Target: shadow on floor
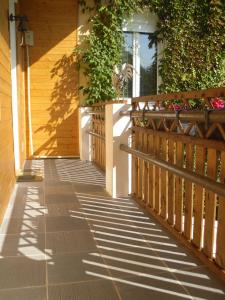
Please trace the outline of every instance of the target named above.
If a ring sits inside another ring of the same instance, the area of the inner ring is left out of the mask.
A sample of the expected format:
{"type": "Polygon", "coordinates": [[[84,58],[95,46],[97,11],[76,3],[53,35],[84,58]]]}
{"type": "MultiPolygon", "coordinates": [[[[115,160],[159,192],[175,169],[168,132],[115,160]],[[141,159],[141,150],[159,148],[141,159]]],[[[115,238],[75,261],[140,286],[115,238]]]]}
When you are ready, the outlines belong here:
{"type": "Polygon", "coordinates": [[[215,279],[213,275],[172,238],[158,223],[143,212],[131,198],[122,198],[112,199],[105,191],[105,180],[103,174],[95,168],[92,164],[70,159],[53,160],[47,159],[27,162],[27,167],[35,169],[41,169],[45,178],[43,182],[35,183],[19,183],[8,209],[5,219],[1,227],[0,242],[0,299],[9,300],[19,299],[52,300],[64,299],[96,300],[171,299],[225,299],[225,288],[223,284],[215,279]]]}

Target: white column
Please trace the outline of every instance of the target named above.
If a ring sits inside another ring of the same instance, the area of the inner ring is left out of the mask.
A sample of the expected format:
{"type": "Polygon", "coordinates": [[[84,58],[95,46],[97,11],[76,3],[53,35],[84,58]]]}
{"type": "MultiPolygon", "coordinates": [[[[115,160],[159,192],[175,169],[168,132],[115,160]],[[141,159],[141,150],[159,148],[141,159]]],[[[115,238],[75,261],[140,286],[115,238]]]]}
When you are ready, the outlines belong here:
{"type": "Polygon", "coordinates": [[[127,196],[131,192],[130,187],[131,189],[131,162],[131,156],[124,152],[119,149],[120,144],[124,144],[129,145],[129,142],[131,133],[129,129],[131,125],[130,116],[120,116],[120,112],[131,108],[131,106],[127,104],[106,104],[105,112],[105,116],[106,148],[106,189],[109,194],[114,198],[118,197],[127,196]]]}
{"type": "Polygon", "coordinates": [[[91,161],[91,137],[88,133],[90,127],[91,117],[88,113],[88,108],[84,107],[80,107],[82,108],[79,108],[79,141],[80,155],[80,159],[86,161],[91,161]]]}
{"type": "MultiPolygon", "coordinates": [[[[17,50],[16,39],[16,21],[11,21],[13,22],[9,22],[10,35],[10,39],[11,61],[11,70],[12,92],[12,105],[13,127],[13,131],[14,149],[15,169],[17,172],[20,168],[20,160],[19,133],[19,129],[18,110],[19,112],[18,104],[17,73],[17,53],[16,48],[17,50]]],[[[11,14],[15,15],[15,6],[16,0],[9,0],[9,15],[11,14]]]]}

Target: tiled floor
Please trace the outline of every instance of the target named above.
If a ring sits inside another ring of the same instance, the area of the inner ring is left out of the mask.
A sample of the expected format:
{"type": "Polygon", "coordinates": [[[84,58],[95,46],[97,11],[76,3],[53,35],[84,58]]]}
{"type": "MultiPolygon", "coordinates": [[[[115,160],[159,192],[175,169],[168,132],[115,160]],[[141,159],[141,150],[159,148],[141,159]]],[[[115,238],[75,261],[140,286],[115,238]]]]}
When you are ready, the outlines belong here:
{"type": "Polygon", "coordinates": [[[141,210],[134,201],[128,198],[111,199],[104,190],[104,177],[97,169],[90,164],[75,160],[49,160],[40,160],[28,162],[26,167],[43,170],[45,178],[43,182],[35,183],[22,183],[18,184],[0,231],[0,300],[7,300],[127,300],[190,299],[225,299],[225,285],[219,281],[203,266],[187,252],[152,219],[141,210]]]}

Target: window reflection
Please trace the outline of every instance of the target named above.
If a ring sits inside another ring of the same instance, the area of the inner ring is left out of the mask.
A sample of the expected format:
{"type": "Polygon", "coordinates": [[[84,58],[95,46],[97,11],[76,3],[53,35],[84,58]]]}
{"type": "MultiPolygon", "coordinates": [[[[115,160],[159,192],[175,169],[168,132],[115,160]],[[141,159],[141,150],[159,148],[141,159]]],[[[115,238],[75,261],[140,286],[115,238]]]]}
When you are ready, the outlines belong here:
{"type": "Polygon", "coordinates": [[[151,36],[149,34],[145,33],[141,33],[139,34],[140,56],[140,96],[144,96],[152,94],[156,94],[157,78],[157,68],[156,51],[156,47],[154,46],[150,48],[148,47],[150,40],[151,36]]]}
{"type": "MultiPolygon", "coordinates": [[[[129,32],[125,32],[124,35],[124,42],[123,57],[122,61],[123,63],[127,63],[133,65],[133,33],[129,32]]],[[[123,91],[123,96],[126,97],[132,97],[132,89],[133,83],[132,85],[132,80],[129,80],[127,85],[125,87],[123,91]]]]}
{"type": "Polygon", "coordinates": [[[140,33],[124,32],[124,40],[123,55],[122,62],[127,63],[133,65],[134,61],[139,61],[138,65],[134,70],[134,77],[136,77],[136,80],[130,80],[126,86],[123,91],[123,97],[132,97],[133,83],[135,81],[138,85],[138,89],[140,92],[140,96],[143,96],[157,93],[157,61],[156,52],[157,50],[155,45],[149,49],[149,45],[151,38],[151,34],[147,33],[140,33]],[[136,44],[139,50],[133,51],[135,50],[133,47],[134,44],[136,44]],[[134,57],[135,54],[138,57],[134,57]]]}

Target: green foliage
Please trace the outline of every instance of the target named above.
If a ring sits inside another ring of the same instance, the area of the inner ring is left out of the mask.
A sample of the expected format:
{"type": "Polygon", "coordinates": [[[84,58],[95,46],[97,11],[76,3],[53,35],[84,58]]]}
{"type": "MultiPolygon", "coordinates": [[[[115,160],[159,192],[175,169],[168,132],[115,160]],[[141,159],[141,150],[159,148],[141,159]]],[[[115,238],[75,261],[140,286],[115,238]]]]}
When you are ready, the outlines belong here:
{"type": "Polygon", "coordinates": [[[153,10],[158,14],[159,18],[157,37],[165,42],[165,46],[160,65],[160,72],[163,83],[160,88],[160,91],[169,92],[193,90],[197,90],[212,87],[225,86],[225,0],[175,0],[171,1],[163,0],[156,0],[151,2],[153,10]]]}
{"type": "Polygon", "coordinates": [[[123,41],[122,23],[124,19],[128,17],[142,7],[148,7],[157,14],[159,19],[157,32],[155,34],[155,41],[162,41],[164,46],[162,56],[159,67],[160,74],[163,82],[160,88],[160,92],[170,92],[192,90],[221,86],[225,86],[225,0],[137,0],[95,0],[92,8],[88,7],[83,0],[82,1],[83,11],[91,14],[90,21],[91,28],[90,33],[86,40],[86,46],[82,48],[78,47],[75,51],[78,57],[78,62],[83,66],[89,82],[87,87],[82,88],[83,92],[87,97],[87,103],[92,103],[110,100],[116,97],[116,92],[112,85],[112,79],[114,67],[121,64],[121,53],[123,41]]]}
{"type": "Polygon", "coordinates": [[[111,0],[105,1],[98,1],[96,0],[93,7],[88,7],[83,3],[84,12],[92,12],[93,16],[90,18],[91,30],[89,35],[86,40],[86,45],[85,49],[78,48],[75,52],[78,54],[80,59],[84,65],[85,71],[85,75],[88,76],[89,81],[87,87],[82,88],[83,92],[87,97],[86,102],[90,104],[102,101],[107,101],[116,97],[116,91],[112,85],[112,78],[114,67],[121,64],[121,53],[123,41],[122,23],[126,16],[131,14],[134,9],[138,9],[137,0],[119,0],[115,1],[111,0]]]}

